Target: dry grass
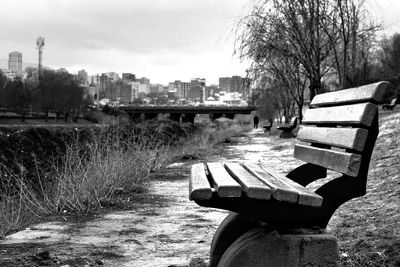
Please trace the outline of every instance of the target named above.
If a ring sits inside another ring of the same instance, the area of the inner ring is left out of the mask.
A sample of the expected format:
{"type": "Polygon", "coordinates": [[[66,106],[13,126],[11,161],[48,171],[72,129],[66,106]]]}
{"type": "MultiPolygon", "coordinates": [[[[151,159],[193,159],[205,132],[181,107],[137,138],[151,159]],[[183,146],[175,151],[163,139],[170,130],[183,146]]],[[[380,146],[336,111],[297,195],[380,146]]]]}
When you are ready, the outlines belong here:
{"type": "Polygon", "coordinates": [[[400,113],[392,113],[382,117],[380,124],[380,132],[371,161],[367,187],[367,193],[364,197],[355,199],[343,205],[335,215],[332,221],[332,228],[338,239],[341,250],[341,262],[342,266],[400,266],[400,155],[400,129],[399,125],[400,121],[400,113]]]}
{"type": "Polygon", "coordinates": [[[62,211],[81,213],[86,213],[100,208],[112,200],[115,195],[121,192],[135,193],[146,189],[150,170],[152,169],[157,155],[157,148],[145,146],[144,141],[127,137],[124,141],[115,131],[93,139],[93,142],[82,144],[75,142],[68,147],[63,162],[60,166],[55,165],[51,181],[44,175],[38,172],[40,188],[38,193],[21,180],[20,186],[23,190],[25,200],[45,214],[53,214],[62,211]]]}
{"type": "MultiPolygon", "coordinates": [[[[227,119],[221,119],[217,120],[216,124],[211,127],[207,126],[201,132],[186,139],[178,146],[170,149],[168,156],[175,162],[177,161],[197,159],[204,159],[208,158],[213,155],[220,153],[222,147],[218,145],[235,136],[240,136],[245,132],[250,130],[252,128],[248,125],[238,124],[231,120],[227,119]]],[[[169,163],[173,163],[170,160],[169,163]]]]}
{"type": "Polygon", "coordinates": [[[104,131],[90,141],[83,143],[76,140],[69,145],[61,162],[54,162],[50,169],[45,172],[38,167],[36,173],[38,183],[33,185],[26,180],[24,172],[16,174],[4,167],[2,173],[7,175],[8,181],[2,177],[0,201],[0,238],[10,232],[28,225],[35,219],[45,216],[68,212],[82,214],[92,212],[111,202],[116,195],[123,193],[132,194],[146,190],[150,171],[156,167],[157,159],[163,147],[158,147],[139,136],[130,136],[118,131],[104,131]]]}
{"type": "Polygon", "coordinates": [[[2,191],[0,194],[0,238],[6,235],[16,231],[31,224],[33,222],[34,214],[33,209],[24,201],[22,189],[17,187],[15,183],[13,182],[15,177],[12,177],[13,174],[5,170],[4,166],[0,167],[5,171],[2,173],[6,174],[2,177],[1,184],[2,191]]]}
{"type": "Polygon", "coordinates": [[[230,121],[225,121],[212,128],[205,127],[200,133],[191,135],[174,144],[164,141],[158,143],[157,138],[143,134],[138,136],[129,132],[125,132],[118,128],[101,132],[90,141],[82,143],[78,139],[70,143],[61,162],[55,162],[50,171],[43,172],[39,167],[36,174],[38,183],[33,186],[27,182],[24,173],[16,174],[6,169],[1,173],[7,173],[10,181],[3,179],[2,192],[0,196],[0,238],[13,231],[27,226],[37,218],[49,215],[68,213],[83,214],[92,212],[115,201],[116,197],[123,193],[135,194],[146,190],[148,186],[150,171],[161,168],[178,160],[206,158],[220,151],[217,144],[232,136],[242,134],[248,127],[239,126],[230,121]]]}

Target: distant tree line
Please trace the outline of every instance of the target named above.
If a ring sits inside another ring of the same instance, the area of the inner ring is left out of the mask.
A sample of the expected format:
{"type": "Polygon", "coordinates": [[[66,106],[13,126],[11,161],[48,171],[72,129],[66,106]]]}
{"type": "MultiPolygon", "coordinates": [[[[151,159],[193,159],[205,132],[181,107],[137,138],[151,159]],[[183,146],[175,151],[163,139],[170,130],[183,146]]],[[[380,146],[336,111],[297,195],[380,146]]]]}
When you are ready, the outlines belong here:
{"type": "Polygon", "coordinates": [[[22,121],[26,119],[28,113],[33,111],[42,113],[45,121],[47,122],[49,117],[49,112],[55,112],[57,120],[63,119],[66,121],[70,120],[77,121],[82,108],[83,100],[83,89],[73,77],[72,75],[66,72],[44,70],[41,75],[39,81],[23,80],[17,77],[15,80],[8,80],[0,71],[0,106],[10,111],[13,111],[21,115],[22,121]]]}
{"type": "Polygon", "coordinates": [[[251,61],[251,65],[248,71],[249,75],[255,83],[256,89],[251,101],[259,107],[260,116],[266,119],[285,116],[287,121],[296,114],[302,120],[302,111],[306,98],[312,99],[316,95],[329,89],[338,90],[362,85],[380,80],[388,80],[398,88],[400,81],[400,35],[396,34],[390,37],[377,38],[382,26],[369,19],[373,17],[364,0],[259,0],[254,3],[251,12],[239,21],[236,31],[235,53],[242,59],[251,61]]]}

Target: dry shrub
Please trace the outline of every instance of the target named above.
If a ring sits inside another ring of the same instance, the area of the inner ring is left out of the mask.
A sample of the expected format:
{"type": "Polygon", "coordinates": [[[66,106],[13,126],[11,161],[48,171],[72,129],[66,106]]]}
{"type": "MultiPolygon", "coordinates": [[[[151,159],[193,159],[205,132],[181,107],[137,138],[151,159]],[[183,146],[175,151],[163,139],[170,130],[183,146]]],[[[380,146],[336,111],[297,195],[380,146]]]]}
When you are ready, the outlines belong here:
{"type": "Polygon", "coordinates": [[[111,202],[117,194],[126,193],[132,194],[146,190],[150,171],[160,166],[159,159],[159,154],[165,154],[168,149],[163,146],[159,146],[149,142],[147,136],[135,136],[120,129],[108,129],[94,134],[90,141],[82,142],[78,137],[69,144],[63,157],[59,160],[55,159],[51,170],[43,171],[38,163],[36,170],[37,181],[34,185],[28,181],[23,173],[17,174],[7,171],[14,182],[7,185],[8,191],[4,190],[4,184],[2,187],[4,196],[1,197],[2,204],[0,211],[3,217],[1,221],[14,221],[4,228],[11,229],[16,228],[10,224],[18,225],[21,217],[14,212],[28,210],[36,215],[36,217],[63,212],[85,213],[93,211],[111,202]]]}
{"type": "Polygon", "coordinates": [[[173,161],[190,160],[201,159],[205,159],[218,153],[221,151],[222,147],[217,145],[231,138],[231,137],[244,135],[242,134],[252,128],[248,125],[244,125],[236,124],[231,120],[223,118],[222,123],[217,120],[216,124],[208,125],[203,127],[201,131],[184,139],[178,146],[170,149],[170,157],[173,161]]]}
{"type": "Polygon", "coordinates": [[[32,208],[28,206],[23,197],[22,189],[17,187],[15,183],[16,179],[4,166],[0,166],[2,175],[1,185],[0,202],[0,239],[7,235],[11,233],[29,225],[33,222],[35,216],[32,208]]]}
{"type": "Polygon", "coordinates": [[[126,192],[133,193],[142,191],[146,189],[150,170],[152,169],[157,156],[157,148],[147,149],[141,140],[130,138],[124,139],[112,132],[94,139],[91,143],[82,145],[76,142],[70,145],[67,149],[64,160],[60,167],[55,166],[51,182],[44,176],[39,179],[40,183],[40,192],[37,193],[25,186],[26,190],[25,198],[29,200],[32,204],[45,213],[56,213],[62,211],[76,212],[80,213],[93,211],[110,202],[117,193],[126,192]]]}
{"type": "MultiPolygon", "coordinates": [[[[41,168],[40,164],[36,163],[36,173],[28,175],[26,171],[15,173],[10,169],[5,168],[1,173],[2,179],[0,198],[0,237],[15,230],[28,226],[36,218],[65,212],[80,213],[87,213],[100,208],[115,200],[115,196],[124,193],[134,194],[146,190],[149,182],[149,171],[160,168],[178,160],[206,158],[218,152],[220,147],[216,145],[225,139],[242,134],[248,127],[239,126],[229,121],[213,127],[205,127],[201,132],[186,125],[186,137],[180,137],[178,142],[175,134],[169,134],[170,142],[167,137],[158,140],[147,131],[137,132],[124,128],[109,128],[95,132],[90,132],[94,136],[82,138],[77,135],[68,143],[64,156],[48,159],[54,164],[49,168],[41,168]],[[33,174],[36,178],[33,185],[30,178],[33,174]],[[10,182],[3,178],[8,176],[10,182]]],[[[155,128],[157,131],[164,128],[172,132],[168,124],[155,128]]]]}

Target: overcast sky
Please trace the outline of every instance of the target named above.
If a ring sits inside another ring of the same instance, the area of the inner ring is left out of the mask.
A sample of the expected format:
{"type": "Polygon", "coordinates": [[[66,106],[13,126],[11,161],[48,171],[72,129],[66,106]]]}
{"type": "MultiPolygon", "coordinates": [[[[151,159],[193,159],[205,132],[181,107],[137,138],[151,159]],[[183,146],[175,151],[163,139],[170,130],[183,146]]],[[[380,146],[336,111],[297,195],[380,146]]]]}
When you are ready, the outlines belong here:
{"type": "MultiPolygon", "coordinates": [[[[43,65],[55,68],[66,67],[72,74],[83,68],[90,74],[114,71],[119,73],[131,72],[140,77],[149,77],[152,83],[166,83],[176,80],[188,81],[194,77],[206,78],[207,84],[218,83],[218,77],[237,75],[245,76],[246,63],[241,63],[233,54],[234,44],[233,33],[235,22],[249,11],[252,0],[75,0],[2,0],[0,11],[0,59],[8,59],[8,53],[15,50],[23,53],[23,62],[37,63],[36,37],[42,36],[46,39],[43,57],[43,65]]],[[[400,0],[380,0],[371,2],[377,18],[387,25],[387,33],[400,32],[400,0]]]]}

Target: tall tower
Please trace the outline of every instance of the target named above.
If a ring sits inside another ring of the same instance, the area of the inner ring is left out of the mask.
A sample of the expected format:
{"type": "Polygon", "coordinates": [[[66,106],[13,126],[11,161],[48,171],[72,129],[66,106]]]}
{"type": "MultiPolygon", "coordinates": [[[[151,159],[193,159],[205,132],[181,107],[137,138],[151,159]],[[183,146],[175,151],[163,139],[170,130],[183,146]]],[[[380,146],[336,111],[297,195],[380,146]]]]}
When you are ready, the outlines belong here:
{"type": "Polygon", "coordinates": [[[39,53],[38,62],[38,73],[39,77],[41,76],[42,66],[42,54],[44,46],[44,37],[38,37],[36,41],[36,45],[39,53]]]}

